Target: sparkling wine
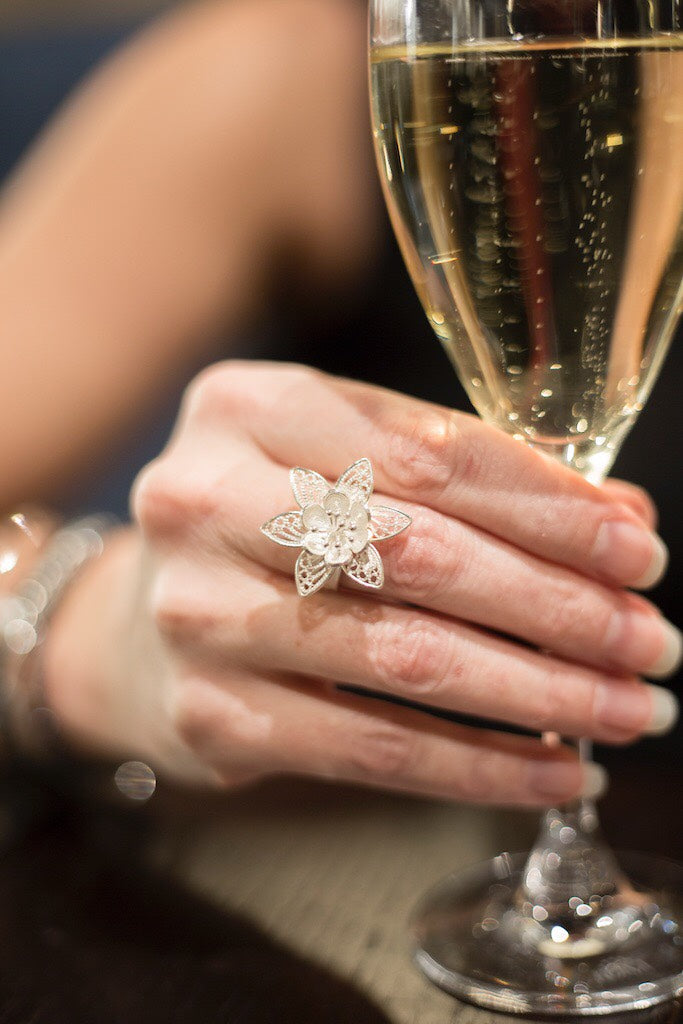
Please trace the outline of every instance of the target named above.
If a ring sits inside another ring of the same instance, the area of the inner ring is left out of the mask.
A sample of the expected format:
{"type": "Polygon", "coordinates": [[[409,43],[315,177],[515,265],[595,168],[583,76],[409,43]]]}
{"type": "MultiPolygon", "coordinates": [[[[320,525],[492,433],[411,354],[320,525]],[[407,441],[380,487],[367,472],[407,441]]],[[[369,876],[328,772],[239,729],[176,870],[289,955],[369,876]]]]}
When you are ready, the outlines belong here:
{"type": "Polygon", "coordinates": [[[487,420],[545,450],[590,476],[606,473],[625,434],[647,397],[680,314],[683,271],[683,35],[664,34],[639,41],[530,42],[464,46],[375,47],[371,59],[374,130],[379,164],[391,216],[408,267],[428,317],[451,358],[477,411],[487,420]]]}

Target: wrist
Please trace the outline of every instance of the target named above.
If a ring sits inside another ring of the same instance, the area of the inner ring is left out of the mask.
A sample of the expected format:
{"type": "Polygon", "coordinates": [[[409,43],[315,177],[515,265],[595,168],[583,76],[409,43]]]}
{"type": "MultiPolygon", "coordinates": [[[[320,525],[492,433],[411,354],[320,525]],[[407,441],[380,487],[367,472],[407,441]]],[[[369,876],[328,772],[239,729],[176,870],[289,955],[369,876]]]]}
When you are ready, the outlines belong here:
{"type": "Polygon", "coordinates": [[[84,567],[65,595],[51,622],[43,649],[43,684],[46,703],[54,717],[60,734],[67,745],[84,754],[120,755],[128,740],[121,726],[118,704],[122,672],[120,660],[127,641],[131,607],[138,573],[139,555],[139,538],[131,527],[109,533],[101,556],[84,567]]]}

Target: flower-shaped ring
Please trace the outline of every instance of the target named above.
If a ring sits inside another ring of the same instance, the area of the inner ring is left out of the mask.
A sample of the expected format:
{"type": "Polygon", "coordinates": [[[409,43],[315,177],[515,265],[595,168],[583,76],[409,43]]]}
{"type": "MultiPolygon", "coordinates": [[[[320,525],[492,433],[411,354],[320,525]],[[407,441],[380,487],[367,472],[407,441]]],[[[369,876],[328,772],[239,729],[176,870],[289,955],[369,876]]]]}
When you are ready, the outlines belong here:
{"type": "Polygon", "coordinates": [[[283,546],[303,548],[296,562],[295,575],[297,590],[300,596],[309,596],[336,579],[342,570],[350,579],[369,587],[379,589],[385,580],[381,557],[373,542],[381,541],[399,534],[411,524],[411,518],[401,511],[384,506],[367,504],[373,489],[373,474],[370,460],[364,458],[354,463],[343,472],[335,484],[331,485],[317,472],[299,467],[290,470],[291,487],[300,508],[276,516],[261,527],[261,531],[272,540],[283,546]]]}

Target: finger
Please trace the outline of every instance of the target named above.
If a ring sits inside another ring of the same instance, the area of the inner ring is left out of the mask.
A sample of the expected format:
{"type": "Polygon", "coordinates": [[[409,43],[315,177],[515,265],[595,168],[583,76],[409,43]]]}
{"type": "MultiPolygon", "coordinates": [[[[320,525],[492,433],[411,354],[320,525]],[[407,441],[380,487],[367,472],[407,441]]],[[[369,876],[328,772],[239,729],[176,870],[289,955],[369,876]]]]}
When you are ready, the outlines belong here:
{"type": "Polygon", "coordinates": [[[354,595],[324,592],[315,611],[307,612],[295,594],[281,586],[281,601],[264,603],[260,613],[252,617],[253,638],[250,653],[255,664],[315,677],[321,676],[449,710],[513,724],[536,732],[555,731],[567,736],[585,736],[606,743],[630,742],[643,733],[658,734],[673,726],[677,713],[676,699],[670,692],[634,679],[601,673],[521,647],[513,642],[441,616],[379,603],[366,610],[367,602],[354,595]]]}
{"type": "Polygon", "coordinates": [[[183,739],[198,756],[229,777],[235,772],[287,772],[350,782],[452,800],[503,805],[541,806],[568,800],[582,793],[596,796],[604,787],[604,773],[594,765],[580,766],[574,752],[563,748],[549,750],[536,740],[454,725],[418,712],[351,695],[325,691],[321,686],[294,679],[278,681],[246,677],[231,680],[228,689],[219,678],[198,675],[187,678],[181,687],[176,714],[177,725],[183,739]]]}
{"type": "MultiPolygon", "coordinates": [[[[612,672],[643,673],[656,677],[669,674],[681,660],[680,633],[644,600],[593,581],[569,569],[546,562],[480,530],[429,509],[401,505],[414,518],[411,528],[397,538],[378,544],[384,564],[384,598],[413,604],[525,640],[567,658],[612,672]]],[[[293,506],[288,473],[263,456],[246,448],[227,473],[221,466],[212,473],[197,462],[190,444],[167,465],[159,464],[138,496],[138,514],[148,521],[155,507],[175,509],[176,529],[170,531],[170,546],[177,544],[177,530],[199,529],[203,557],[223,561],[234,548],[260,563],[292,575],[299,548],[281,548],[262,534],[256,525],[293,506]]],[[[378,504],[396,501],[377,494],[378,504]]]]}
{"type": "Polygon", "coordinates": [[[609,583],[634,586],[650,585],[662,575],[666,557],[662,544],[633,511],[559,464],[473,417],[374,387],[332,377],[300,367],[265,364],[219,364],[199,377],[187,396],[186,416],[203,429],[224,431],[227,424],[239,423],[273,459],[285,466],[307,465],[332,481],[355,460],[366,455],[374,465],[376,486],[391,496],[427,506],[480,527],[547,560],[572,567],[609,583]]]}
{"type": "Polygon", "coordinates": [[[586,736],[603,742],[626,743],[643,733],[660,734],[673,724],[676,714],[676,699],[667,691],[631,679],[595,672],[527,649],[441,616],[365,599],[361,595],[322,591],[313,602],[301,602],[289,583],[273,574],[236,568],[231,573],[202,571],[199,585],[197,569],[177,567],[174,574],[175,599],[157,605],[158,621],[167,641],[187,656],[218,667],[234,661],[258,674],[274,671],[350,684],[448,710],[505,722],[536,731],[555,731],[570,736],[586,736]],[[187,601],[187,593],[202,593],[202,600],[187,601]]]}
{"type": "Polygon", "coordinates": [[[617,479],[608,479],[601,486],[611,498],[631,508],[634,513],[643,521],[650,530],[656,530],[658,522],[658,510],[650,495],[642,488],[629,482],[617,479]]]}

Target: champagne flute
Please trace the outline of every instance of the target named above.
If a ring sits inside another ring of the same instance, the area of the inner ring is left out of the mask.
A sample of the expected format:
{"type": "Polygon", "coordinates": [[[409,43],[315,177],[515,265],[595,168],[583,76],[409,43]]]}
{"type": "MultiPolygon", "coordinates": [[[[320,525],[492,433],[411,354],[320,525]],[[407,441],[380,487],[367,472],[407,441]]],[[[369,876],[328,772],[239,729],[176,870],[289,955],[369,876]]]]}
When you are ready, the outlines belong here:
{"type": "MultiPolygon", "coordinates": [[[[598,483],[603,480],[656,379],[680,314],[683,289],[683,36],[670,0],[375,0],[371,4],[371,81],[373,126],[379,169],[393,226],[418,295],[475,408],[483,418],[598,483]]],[[[451,993],[492,1009],[551,1015],[594,1015],[653,1006],[683,991],[683,867],[646,857],[618,861],[600,838],[595,807],[586,802],[546,812],[536,845],[527,859],[505,855],[444,882],[424,898],[415,915],[416,960],[430,978],[451,993]]]]}

